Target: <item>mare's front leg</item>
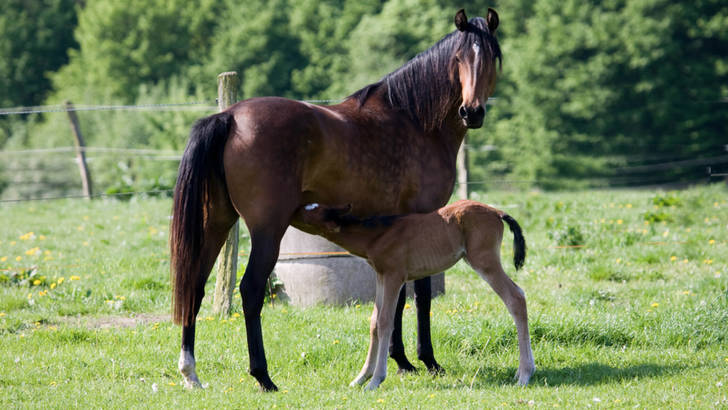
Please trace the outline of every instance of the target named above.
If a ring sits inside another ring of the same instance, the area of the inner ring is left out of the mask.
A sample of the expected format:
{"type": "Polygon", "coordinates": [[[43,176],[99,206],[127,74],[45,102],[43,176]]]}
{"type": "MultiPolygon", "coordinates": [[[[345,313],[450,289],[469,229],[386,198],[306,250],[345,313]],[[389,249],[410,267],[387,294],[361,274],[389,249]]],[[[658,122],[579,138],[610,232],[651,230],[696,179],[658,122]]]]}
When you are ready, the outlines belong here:
{"type": "Polygon", "coordinates": [[[375,390],[385,380],[387,372],[387,362],[389,342],[392,334],[394,318],[394,313],[396,306],[398,294],[404,282],[401,276],[394,274],[377,274],[377,283],[378,281],[376,301],[378,308],[376,320],[376,325],[378,340],[378,346],[376,358],[376,363],[372,377],[365,390],[375,390]]]}
{"type": "Polygon", "coordinates": [[[251,230],[251,252],[245,272],[240,284],[245,322],[250,365],[249,372],[258,382],[263,391],[274,391],[279,390],[269,376],[263,343],[261,323],[261,313],[264,300],[265,285],[278,258],[280,241],[285,228],[273,231],[269,229],[251,230]]]}
{"type": "Polygon", "coordinates": [[[438,364],[434,357],[431,335],[430,318],[432,294],[431,285],[431,277],[430,276],[414,281],[414,296],[417,313],[417,349],[418,359],[424,363],[430,373],[435,374],[444,373],[444,369],[438,364]]]}

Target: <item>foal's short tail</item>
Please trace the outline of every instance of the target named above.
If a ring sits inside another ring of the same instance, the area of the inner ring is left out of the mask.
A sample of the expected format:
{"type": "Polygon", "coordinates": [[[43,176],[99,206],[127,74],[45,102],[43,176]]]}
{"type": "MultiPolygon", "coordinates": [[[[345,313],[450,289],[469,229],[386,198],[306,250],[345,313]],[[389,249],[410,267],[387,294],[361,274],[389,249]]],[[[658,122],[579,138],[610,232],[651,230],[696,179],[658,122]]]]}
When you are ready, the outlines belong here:
{"type": "Polygon", "coordinates": [[[180,163],[178,176],[174,192],[173,213],[170,230],[171,272],[173,287],[173,310],[172,319],[176,324],[190,325],[194,319],[196,293],[208,274],[201,271],[200,258],[204,241],[203,224],[206,203],[209,199],[208,190],[213,177],[224,182],[224,172],[222,160],[222,153],[233,123],[233,115],[227,112],[223,112],[201,119],[194,124],[185,150],[180,163]]]}
{"type": "Polygon", "coordinates": [[[526,254],[526,246],[525,239],[523,236],[522,231],[520,226],[515,219],[510,216],[506,214],[501,215],[501,219],[507,223],[514,236],[514,240],[513,244],[514,250],[514,264],[517,270],[523,266],[525,260],[526,254]]]}

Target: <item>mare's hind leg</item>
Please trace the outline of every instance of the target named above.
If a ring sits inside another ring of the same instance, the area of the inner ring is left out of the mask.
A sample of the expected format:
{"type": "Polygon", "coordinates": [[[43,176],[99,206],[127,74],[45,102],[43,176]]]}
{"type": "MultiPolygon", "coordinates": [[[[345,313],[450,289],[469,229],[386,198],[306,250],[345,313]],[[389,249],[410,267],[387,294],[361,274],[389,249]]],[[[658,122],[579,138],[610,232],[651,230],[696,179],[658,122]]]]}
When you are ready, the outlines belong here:
{"type": "Polygon", "coordinates": [[[481,252],[473,257],[469,254],[468,259],[471,265],[499,296],[506,306],[514,320],[517,330],[519,350],[519,367],[515,377],[519,385],[526,385],[535,371],[535,365],[531,348],[528,325],[526,301],[524,291],[515,284],[505,273],[500,263],[499,254],[495,252],[481,252]]]}
{"type": "MultiPolygon", "coordinates": [[[[409,361],[406,356],[402,338],[402,317],[406,299],[406,290],[404,285],[399,294],[397,305],[395,311],[394,324],[393,331],[389,348],[389,356],[396,361],[398,368],[398,373],[416,372],[417,370],[409,361]]],[[[428,320],[429,318],[429,310],[428,312],[428,320]]]]}
{"type": "MultiPolygon", "coordinates": [[[[208,211],[210,216],[204,228],[204,243],[200,256],[200,269],[205,273],[201,276],[202,280],[195,287],[194,317],[198,314],[204,294],[204,286],[217,257],[230,229],[239,216],[230,205],[226,197],[221,196],[223,192],[219,191],[217,199],[208,211]]],[[[194,353],[195,331],[195,319],[193,318],[190,324],[183,326],[180,356],[178,362],[178,369],[183,376],[185,387],[190,388],[203,387],[196,373],[196,365],[194,353]]]]}
{"type": "Polygon", "coordinates": [[[250,364],[249,372],[258,382],[263,391],[274,391],[279,390],[269,376],[263,342],[261,323],[261,315],[264,299],[265,286],[277,260],[279,253],[280,241],[288,224],[271,224],[262,228],[250,228],[251,246],[251,251],[247,266],[240,285],[246,328],[247,341],[250,364]]]}

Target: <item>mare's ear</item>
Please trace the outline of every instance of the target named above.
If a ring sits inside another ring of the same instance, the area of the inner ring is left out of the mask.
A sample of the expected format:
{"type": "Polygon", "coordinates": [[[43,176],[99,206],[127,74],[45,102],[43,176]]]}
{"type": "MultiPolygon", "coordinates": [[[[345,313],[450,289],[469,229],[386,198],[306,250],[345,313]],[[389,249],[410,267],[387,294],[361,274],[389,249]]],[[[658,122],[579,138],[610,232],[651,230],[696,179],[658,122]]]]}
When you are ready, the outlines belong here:
{"type": "Polygon", "coordinates": [[[466,15],[464,9],[460,9],[456,14],[454,18],[454,23],[458,30],[462,32],[466,30],[468,25],[468,20],[466,15]]]}
{"type": "Polygon", "coordinates": [[[491,34],[494,34],[498,26],[499,22],[499,18],[497,12],[493,9],[488,7],[488,11],[486,19],[489,30],[491,34]]]}

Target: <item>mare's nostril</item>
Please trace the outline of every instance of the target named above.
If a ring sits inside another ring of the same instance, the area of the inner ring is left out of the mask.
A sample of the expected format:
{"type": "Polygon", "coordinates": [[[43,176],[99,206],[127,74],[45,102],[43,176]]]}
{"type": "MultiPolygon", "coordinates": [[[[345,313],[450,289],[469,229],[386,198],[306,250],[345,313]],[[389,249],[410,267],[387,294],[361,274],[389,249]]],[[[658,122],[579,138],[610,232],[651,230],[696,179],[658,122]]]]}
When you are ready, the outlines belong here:
{"type": "Polygon", "coordinates": [[[458,112],[462,119],[463,117],[464,119],[468,117],[467,111],[464,106],[460,106],[458,112]]]}
{"type": "Polygon", "coordinates": [[[474,113],[477,116],[484,116],[485,114],[485,108],[481,105],[479,105],[476,109],[474,113]]]}

